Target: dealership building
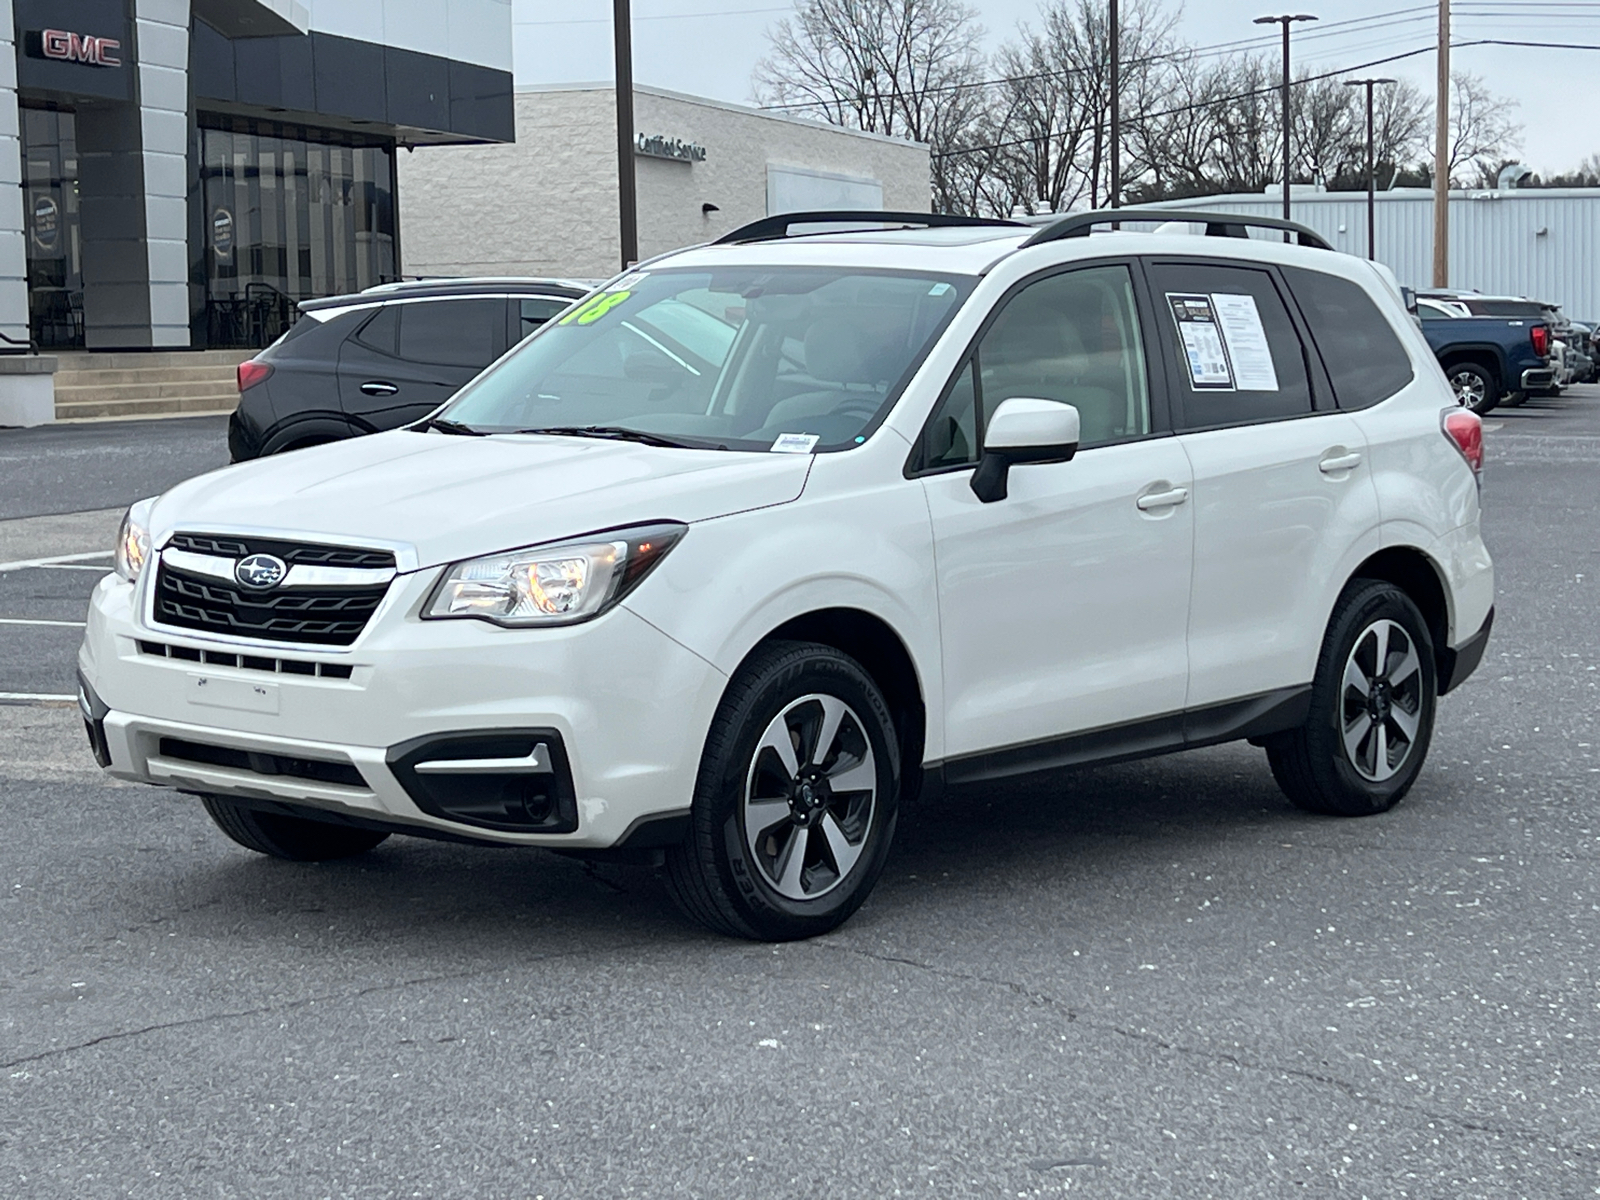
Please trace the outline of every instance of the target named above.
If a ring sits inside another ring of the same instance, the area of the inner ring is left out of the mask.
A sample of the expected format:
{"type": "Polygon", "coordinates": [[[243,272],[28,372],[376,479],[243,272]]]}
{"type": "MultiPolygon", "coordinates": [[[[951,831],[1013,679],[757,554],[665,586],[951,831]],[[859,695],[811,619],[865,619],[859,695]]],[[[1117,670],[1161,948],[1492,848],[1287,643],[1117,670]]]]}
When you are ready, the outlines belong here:
{"type": "Polygon", "coordinates": [[[297,300],[359,289],[400,276],[402,266],[395,163],[398,147],[505,142],[514,136],[510,0],[5,0],[12,18],[0,25],[8,71],[0,72],[0,181],[9,184],[0,207],[0,334],[48,351],[264,346],[292,317],[297,300]]]}
{"type": "MultiPolygon", "coordinates": [[[[515,138],[505,144],[421,148],[399,154],[400,231],[407,275],[518,275],[604,278],[620,268],[615,86],[605,83],[518,87],[515,97],[515,138]]],[[[634,156],[641,258],[712,239],[741,224],[770,214],[830,208],[930,211],[932,166],[927,145],[641,85],[634,91],[634,156]]]]}

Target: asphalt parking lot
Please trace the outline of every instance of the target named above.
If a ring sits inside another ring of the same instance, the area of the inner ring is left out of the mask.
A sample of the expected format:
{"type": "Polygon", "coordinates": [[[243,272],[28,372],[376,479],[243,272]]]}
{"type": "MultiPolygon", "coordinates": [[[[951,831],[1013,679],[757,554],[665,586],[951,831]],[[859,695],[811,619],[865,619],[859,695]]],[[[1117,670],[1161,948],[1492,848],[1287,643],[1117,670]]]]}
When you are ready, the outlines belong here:
{"type": "Polygon", "coordinates": [[[707,935],[678,917],[651,871],[395,838],[359,862],[305,866],[258,859],[221,838],[192,799],[100,778],[67,704],[82,613],[124,504],[226,459],[217,418],[0,432],[0,1192],[20,1196],[671,1196],[1532,1197],[1600,1195],[1600,726],[1600,386],[1490,415],[1485,529],[1499,569],[1498,624],[1482,669],[1442,704],[1430,766],[1399,810],[1363,822],[1311,818],[1286,806],[1258,750],[1238,745],[952,796],[909,813],[897,852],[871,901],[839,932],[805,944],[751,945],[707,935]]]}

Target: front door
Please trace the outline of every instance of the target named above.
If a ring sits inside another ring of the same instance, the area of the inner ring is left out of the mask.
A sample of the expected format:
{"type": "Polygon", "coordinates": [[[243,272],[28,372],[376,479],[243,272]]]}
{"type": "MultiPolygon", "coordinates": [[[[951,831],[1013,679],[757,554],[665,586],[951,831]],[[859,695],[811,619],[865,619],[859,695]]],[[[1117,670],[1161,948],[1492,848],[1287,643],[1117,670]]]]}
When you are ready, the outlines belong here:
{"type": "Polygon", "coordinates": [[[1194,521],[1189,463],[1178,441],[1151,429],[1151,374],[1130,268],[1112,263],[1065,271],[1028,282],[1004,303],[929,420],[920,462],[933,525],[943,653],[947,760],[1016,747],[1012,770],[1050,762],[1050,740],[1177,713],[1184,707],[1187,678],[1186,633],[1194,521]],[[969,487],[987,416],[1005,399],[1018,396],[1070,402],[1080,410],[1082,442],[1071,463],[1013,467],[1006,499],[982,504],[969,487]]]}

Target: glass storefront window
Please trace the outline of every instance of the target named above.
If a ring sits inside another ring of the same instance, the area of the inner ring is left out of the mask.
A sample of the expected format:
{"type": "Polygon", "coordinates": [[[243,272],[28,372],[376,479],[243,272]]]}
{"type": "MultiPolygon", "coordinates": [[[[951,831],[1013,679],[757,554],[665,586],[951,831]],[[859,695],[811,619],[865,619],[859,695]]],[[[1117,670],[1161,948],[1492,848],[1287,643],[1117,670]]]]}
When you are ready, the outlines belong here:
{"type": "Polygon", "coordinates": [[[84,346],[82,254],[75,122],[72,112],[22,106],[20,110],[29,302],[31,335],[41,348],[59,349],[84,346]]]}
{"type": "Polygon", "coordinates": [[[293,322],[297,301],[357,291],[397,278],[393,147],[385,144],[320,140],[331,135],[250,121],[228,121],[226,128],[202,124],[200,185],[204,216],[204,274],[208,345],[215,347],[260,347],[268,344],[293,322]]]}

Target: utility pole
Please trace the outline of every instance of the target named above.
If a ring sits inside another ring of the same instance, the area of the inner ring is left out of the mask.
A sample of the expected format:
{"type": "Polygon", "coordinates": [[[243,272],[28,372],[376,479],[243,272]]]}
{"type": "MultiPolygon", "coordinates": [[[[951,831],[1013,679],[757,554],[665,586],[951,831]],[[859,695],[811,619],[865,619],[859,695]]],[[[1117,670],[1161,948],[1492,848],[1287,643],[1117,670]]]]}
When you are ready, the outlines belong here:
{"type": "Polygon", "coordinates": [[[1375,260],[1375,189],[1374,132],[1374,87],[1381,84],[1394,84],[1397,80],[1390,78],[1370,78],[1370,79],[1346,81],[1346,86],[1360,86],[1365,88],[1366,118],[1367,221],[1368,225],[1368,260],[1375,260]]]}
{"type": "Polygon", "coordinates": [[[1435,288],[1446,288],[1449,284],[1449,244],[1450,138],[1449,115],[1450,91],[1450,45],[1451,25],[1449,0],[1439,0],[1439,17],[1437,58],[1436,137],[1434,179],[1434,226],[1432,283],[1435,288]]]}
{"type": "Polygon", "coordinates": [[[1109,0],[1109,36],[1110,58],[1109,82],[1110,98],[1110,130],[1109,207],[1114,209],[1120,207],[1121,197],[1120,145],[1121,140],[1120,73],[1120,24],[1118,0],[1109,0]]]}
{"type": "MultiPolygon", "coordinates": [[[[1254,24],[1280,24],[1282,28],[1282,103],[1283,173],[1283,219],[1288,220],[1291,215],[1290,181],[1292,160],[1291,147],[1291,111],[1290,100],[1291,78],[1290,49],[1290,27],[1293,23],[1316,21],[1317,17],[1305,14],[1286,14],[1279,16],[1267,16],[1256,18],[1254,24]]],[[[1285,236],[1286,242],[1289,236],[1286,231],[1285,236]]]]}
{"type": "Polygon", "coordinates": [[[637,195],[635,165],[635,144],[630,0],[614,0],[614,21],[620,244],[621,267],[625,269],[639,260],[637,195]]]}

